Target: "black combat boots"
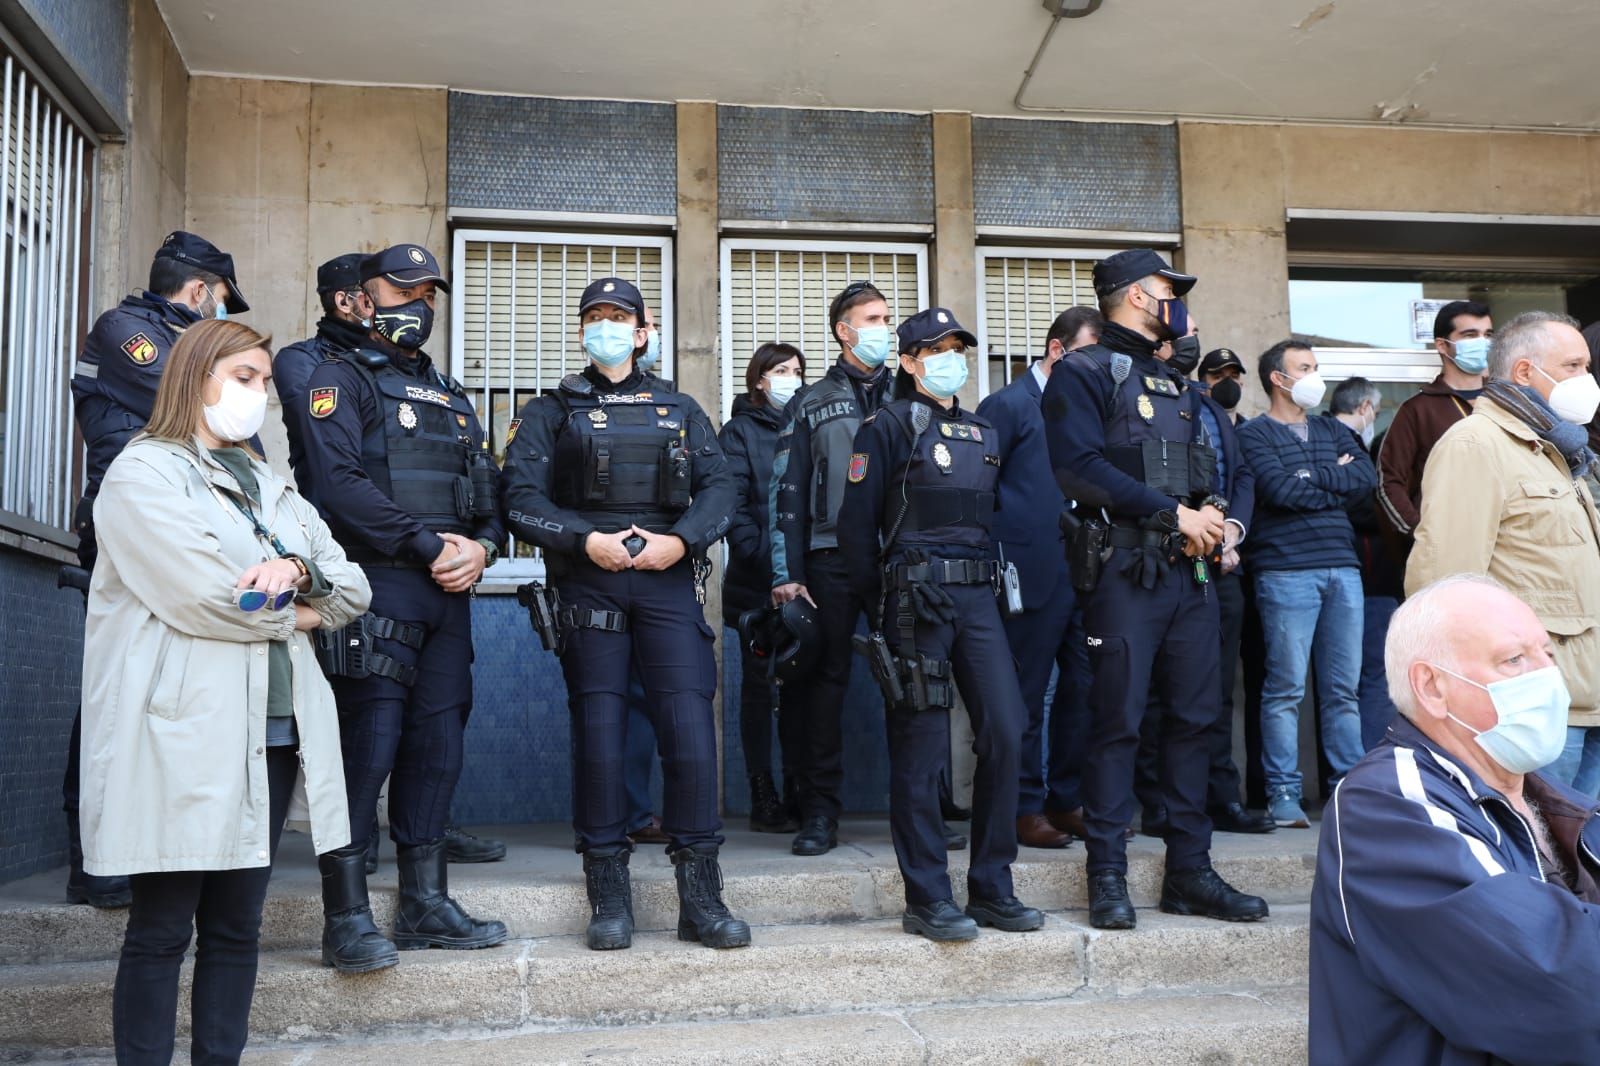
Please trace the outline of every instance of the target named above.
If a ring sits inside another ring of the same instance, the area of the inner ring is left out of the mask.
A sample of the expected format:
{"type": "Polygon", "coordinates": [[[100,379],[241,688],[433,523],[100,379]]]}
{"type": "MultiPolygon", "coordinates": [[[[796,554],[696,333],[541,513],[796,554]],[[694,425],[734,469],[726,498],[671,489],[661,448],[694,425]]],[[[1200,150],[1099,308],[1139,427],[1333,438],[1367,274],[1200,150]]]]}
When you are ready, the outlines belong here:
{"type": "Polygon", "coordinates": [[[498,945],[507,939],[507,930],[503,922],[472,919],[448,894],[446,840],[442,838],[429,844],[397,847],[400,892],[394,927],[394,941],[397,948],[407,950],[435,947],[450,949],[475,949],[498,945]]]}
{"type": "Polygon", "coordinates": [[[750,945],[751,936],[748,924],[732,916],[722,898],[723,881],[718,860],[718,847],[714,844],[702,844],[680,849],[672,854],[680,903],[678,934],[680,940],[697,941],[714,948],[730,948],[750,945]]]}
{"type": "Polygon", "coordinates": [[[378,931],[371,916],[365,871],[368,849],[368,841],[360,841],[318,857],[325,921],[322,942],[322,963],[342,973],[363,973],[396,965],[399,957],[395,946],[378,931]]]}
{"type": "Polygon", "coordinates": [[[779,796],[771,774],[763,771],[750,775],[750,790],[751,802],[749,824],[752,831],[770,833],[786,833],[795,831],[798,823],[789,816],[779,796]]]}
{"type": "Polygon", "coordinates": [[[629,868],[630,849],[625,846],[592,849],[583,854],[583,865],[591,916],[586,932],[586,945],[593,950],[614,950],[630,948],[634,927],[629,868]]]}

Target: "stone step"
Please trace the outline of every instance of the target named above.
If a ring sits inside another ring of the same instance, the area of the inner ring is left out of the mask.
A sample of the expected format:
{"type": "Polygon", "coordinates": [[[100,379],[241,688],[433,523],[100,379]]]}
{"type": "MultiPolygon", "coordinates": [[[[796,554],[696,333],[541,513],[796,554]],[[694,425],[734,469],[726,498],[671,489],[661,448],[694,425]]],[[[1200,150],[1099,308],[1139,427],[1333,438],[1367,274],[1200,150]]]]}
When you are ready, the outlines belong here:
{"type": "MultiPolygon", "coordinates": [[[[722,855],[729,906],[753,924],[772,925],[885,919],[903,912],[903,885],[884,820],[846,820],[839,848],[824,857],[798,858],[788,853],[789,836],[730,831],[722,855]]],[[[450,868],[451,893],[474,915],[505,920],[514,938],[541,938],[581,933],[588,918],[580,861],[572,851],[570,829],[549,825],[504,827],[483,831],[507,839],[510,853],[504,862],[450,868]]],[[[127,914],[62,903],[64,872],[54,871],[0,887],[0,965],[53,961],[112,959],[119,951],[127,914]]],[[[1230,882],[1275,904],[1308,902],[1314,865],[1317,830],[1282,830],[1263,836],[1217,834],[1213,853],[1216,867],[1230,882]]],[[[321,929],[320,883],[307,837],[286,833],[263,916],[262,943],[266,950],[308,948],[317,945],[321,929]]],[[[1022,849],[1013,870],[1019,898],[1051,911],[1087,906],[1083,844],[1063,850],[1022,849]]],[[[661,847],[639,849],[632,858],[636,921],[645,931],[676,928],[677,906],[672,870],[661,847]]],[[[1142,836],[1130,843],[1129,891],[1137,906],[1155,905],[1164,863],[1161,842],[1142,836]]],[[[383,929],[391,923],[397,886],[392,847],[385,842],[380,872],[370,879],[374,914],[383,929]]],[[[952,885],[962,901],[968,851],[952,854],[952,885]]]]}
{"type": "MultiPolygon", "coordinates": [[[[1306,998],[1303,990],[1277,989],[1259,993],[1062,999],[1029,1003],[927,1008],[787,1018],[558,1031],[476,1032],[436,1038],[407,1038],[403,1043],[345,1038],[335,1043],[255,1044],[245,1052],[245,1066],[391,1066],[398,1061],[444,1066],[576,1066],[601,1060],[617,1066],[862,1066],[978,1066],[1023,1063],[1044,1066],[1288,1066],[1306,1062],[1306,998]]],[[[82,1066],[111,1066],[111,1057],[75,1052],[71,1061],[82,1066]]]]}
{"type": "MultiPolygon", "coordinates": [[[[405,952],[398,967],[373,974],[343,977],[320,965],[314,951],[266,952],[262,960],[252,1015],[253,1041],[470,1028],[622,1026],[1092,996],[1123,996],[1165,992],[1214,993],[1305,986],[1308,942],[1308,906],[1287,904],[1262,923],[1235,924],[1142,911],[1137,931],[1092,931],[1082,911],[1051,914],[1044,930],[1023,935],[989,931],[967,944],[936,944],[901,932],[898,921],[756,928],[752,947],[719,953],[663,933],[640,934],[628,952],[590,952],[577,937],[519,940],[480,952],[405,952]]],[[[0,1032],[17,1048],[108,1047],[115,962],[96,961],[0,967],[0,1032]]],[[[179,1028],[186,1022],[190,967],[186,966],[179,1028]]]]}

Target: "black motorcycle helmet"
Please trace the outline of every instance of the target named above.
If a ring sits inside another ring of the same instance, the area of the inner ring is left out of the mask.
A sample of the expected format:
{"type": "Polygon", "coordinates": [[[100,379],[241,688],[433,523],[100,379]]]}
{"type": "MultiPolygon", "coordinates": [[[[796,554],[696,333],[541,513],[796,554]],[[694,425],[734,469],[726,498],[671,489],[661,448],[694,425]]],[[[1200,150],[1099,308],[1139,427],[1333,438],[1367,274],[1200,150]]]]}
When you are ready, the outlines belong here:
{"type": "Polygon", "coordinates": [[[756,608],[743,612],[738,618],[738,629],[742,644],[754,658],[766,664],[768,678],[784,682],[802,680],[814,667],[820,655],[820,635],[814,607],[805,599],[798,597],[783,605],[756,608]]]}

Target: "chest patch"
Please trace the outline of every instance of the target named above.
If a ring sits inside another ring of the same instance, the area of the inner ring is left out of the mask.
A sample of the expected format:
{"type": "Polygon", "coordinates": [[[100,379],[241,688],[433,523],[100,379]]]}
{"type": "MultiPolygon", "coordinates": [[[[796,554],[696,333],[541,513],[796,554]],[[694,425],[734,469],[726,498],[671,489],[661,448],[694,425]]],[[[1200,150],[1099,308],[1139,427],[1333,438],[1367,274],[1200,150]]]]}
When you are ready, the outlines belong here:
{"type": "Polygon", "coordinates": [[[1136,404],[1137,411],[1141,418],[1147,423],[1152,423],[1154,419],[1155,415],[1154,405],[1147,394],[1140,394],[1137,399],[1136,404]]]}
{"type": "Polygon", "coordinates": [[[983,441],[981,427],[962,423],[941,422],[939,426],[940,434],[947,439],[979,442],[983,441]]]}
{"type": "Polygon", "coordinates": [[[953,463],[953,458],[949,448],[942,440],[935,443],[931,453],[935,465],[944,473],[950,473],[953,463]]]}
{"type": "Polygon", "coordinates": [[[415,410],[409,402],[403,402],[398,405],[397,412],[397,420],[400,426],[406,430],[416,429],[418,425],[418,418],[415,410]]]}
{"type": "Polygon", "coordinates": [[[155,345],[144,333],[140,332],[127,339],[121,346],[132,362],[141,366],[149,365],[156,360],[158,352],[155,345]]]}
{"type": "Polygon", "coordinates": [[[338,399],[338,387],[324,387],[311,390],[309,394],[309,413],[315,418],[321,419],[329,417],[336,410],[338,399]]]}
{"type": "Polygon", "coordinates": [[[1142,379],[1146,392],[1175,398],[1180,394],[1177,384],[1169,379],[1146,374],[1142,379]]]}
{"type": "Polygon", "coordinates": [[[447,407],[451,407],[451,401],[449,395],[441,391],[413,385],[405,385],[405,394],[410,399],[447,407]]]}
{"type": "Polygon", "coordinates": [[[864,480],[867,474],[869,456],[865,453],[852,453],[847,472],[848,481],[852,483],[859,483],[864,480]]]}

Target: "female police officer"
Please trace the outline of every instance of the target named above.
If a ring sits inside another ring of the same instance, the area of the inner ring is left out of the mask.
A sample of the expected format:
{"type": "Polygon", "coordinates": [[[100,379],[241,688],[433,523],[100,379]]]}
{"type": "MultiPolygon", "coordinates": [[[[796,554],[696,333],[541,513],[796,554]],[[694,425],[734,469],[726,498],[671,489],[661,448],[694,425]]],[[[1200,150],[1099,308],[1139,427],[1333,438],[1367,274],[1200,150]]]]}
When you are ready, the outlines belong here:
{"type": "Polygon", "coordinates": [[[898,327],[900,362],[895,399],[859,427],[850,463],[837,537],[862,601],[881,604],[888,648],[878,645],[874,666],[890,706],[891,830],[908,897],[902,928],[938,941],[976,938],[979,923],[1012,932],[1038,929],[1044,916],[1015,899],[1010,869],[1017,850],[1015,831],[1020,741],[1025,714],[995,596],[1001,580],[989,533],[1000,459],[987,422],[963,410],[954,396],[967,379],[966,349],[977,341],[947,309],[933,308],[912,316],[898,327]],[[968,906],[964,915],[953,904],[939,800],[939,780],[948,755],[952,681],[965,700],[976,736],[977,754],[968,906]]]}
{"type": "Polygon", "coordinates": [[[731,916],[720,896],[718,781],[712,703],[716,685],[711,632],[702,611],[705,552],[727,529],[733,489],[713,429],[697,402],[635,366],[647,343],[641,295],[632,283],[615,277],[596,280],[583,291],[578,310],[580,342],[591,364],[527,405],[513,426],[502,477],[502,501],[515,535],[542,548],[553,588],[573,728],[575,826],[592,912],[586,940],[594,950],[630,947],[633,925],[628,869],[627,806],[622,768],[630,661],[644,681],[662,757],[665,782],[664,824],[680,897],[679,937],[717,947],[744,946],[751,940],[747,924],[731,916]]]}

